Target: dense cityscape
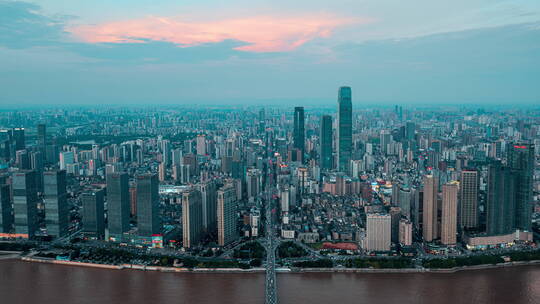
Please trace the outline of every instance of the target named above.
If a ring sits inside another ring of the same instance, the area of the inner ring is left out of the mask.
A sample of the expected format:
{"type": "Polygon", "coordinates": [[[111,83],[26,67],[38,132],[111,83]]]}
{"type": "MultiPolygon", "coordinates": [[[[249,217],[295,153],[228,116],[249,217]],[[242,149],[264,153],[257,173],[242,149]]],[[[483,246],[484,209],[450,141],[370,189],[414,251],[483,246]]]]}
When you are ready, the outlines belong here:
{"type": "Polygon", "coordinates": [[[138,108],[7,110],[0,115],[1,207],[2,250],[20,250],[24,259],[105,265],[129,265],[142,268],[167,267],[182,269],[260,269],[286,271],[305,268],[447,268],[538,259],[540,204],[538,197],[540,186],[536,166],[540,152],[540,112],[536,109],[493,109],[477,107],[415,108],[402,106],[369,108],[353,107],[351,87],[340,87],[336,107],[229,107],[138,108]]]}

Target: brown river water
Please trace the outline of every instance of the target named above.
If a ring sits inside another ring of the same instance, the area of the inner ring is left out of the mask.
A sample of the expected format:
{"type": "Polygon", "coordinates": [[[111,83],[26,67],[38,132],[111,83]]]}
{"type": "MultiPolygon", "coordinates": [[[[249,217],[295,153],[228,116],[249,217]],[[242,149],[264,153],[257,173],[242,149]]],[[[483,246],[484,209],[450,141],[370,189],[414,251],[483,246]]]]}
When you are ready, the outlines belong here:
{"type": "MultiPolygon", "coordinates": [[[[264,303],[264,274],[165,273],[150,271],[96,269],[83,267],[24,262],[17,260],[2,260],[0,264],[0,304],[48,304],[79,303],[120,304],[232,303],[264,303]]],[[[481,304],[540,303],[540,266],[522,266],[518,267],[464,271],[455,273],[425,274],[405,274],[285,273],[278,274],[277,279],[279,304],[308,303],[312,304],[325,303],[337,304],[352,303],[397,303],[401,304],[416,303],[449,303],[453,304],[468,303],[481,304]]]]}

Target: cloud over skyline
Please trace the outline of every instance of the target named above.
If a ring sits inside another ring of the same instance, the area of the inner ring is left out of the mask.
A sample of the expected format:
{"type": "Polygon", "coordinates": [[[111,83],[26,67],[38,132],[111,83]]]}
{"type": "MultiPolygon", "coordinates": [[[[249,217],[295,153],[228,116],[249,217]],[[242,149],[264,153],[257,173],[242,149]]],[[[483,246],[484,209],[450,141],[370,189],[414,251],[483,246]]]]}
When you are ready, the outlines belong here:
{"type": "Polygon", "coordinates": [[[182,47],[196,46],[206,43],[216,43],[228,40],[235,40],[247,43],[246,45],[236,47],[237,50],[256,52],[278,52],[291,51],[316,38],[322,38],[329,37],[335,28],[348,24],[369,23],[371,19],[352,20],[324,14],[297,16],[288,17],[267,15],[233,18],[208,22],[196,22],[182,21],[181,16],[176,18],[151,16],[145,18],[113,22],[95,25],[79,26],[67,29],[77,37],[88,43],[143,43],[147,40],[170,42],[182,47]]]}

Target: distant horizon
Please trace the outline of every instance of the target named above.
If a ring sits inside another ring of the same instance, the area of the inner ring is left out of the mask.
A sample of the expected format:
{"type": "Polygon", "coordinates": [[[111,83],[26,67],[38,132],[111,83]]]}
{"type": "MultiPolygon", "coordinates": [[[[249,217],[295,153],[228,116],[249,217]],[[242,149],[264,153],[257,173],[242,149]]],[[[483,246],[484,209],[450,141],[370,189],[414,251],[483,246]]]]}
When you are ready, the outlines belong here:
{"type": "MultiPolygon", "coordinates": [[[[290,108],[291,113],[295,106],[301,106],[306,108],[323,109],[335,109],[337,106],[337,101],[325,102],[321,103],[295,100],[291,101],[284,100],[279,102],[277,100],[272,102],[257,103],[253,104],[238,102],[204,102],[196,101],[196,104],[190,103],[132,103],[74,104],[42,104],[3,104],[0,111],[41,109],[39,110],[66,109],[127,109],[131,108],[138,109],[157,109],[170,108],[171,110],[183,108],[203,109],[210,107],[216,109],[226,109],[251,108],[255,109],[266,108],[290,108]]],[[[353,99],[352,103],[354,112],[364,108],[367,109],[394,109],[395,106],[400,106],[407,110],[428,110],[446,108],[459,108],[476,110],[482,109],[487,110],[493,109],[502,110],[514,108],[523,109],[540,109],[540,103],[446,103],[435,104],[421,103],[410,103],[396,102],[380,103],[356,101],[353,99]]]]}

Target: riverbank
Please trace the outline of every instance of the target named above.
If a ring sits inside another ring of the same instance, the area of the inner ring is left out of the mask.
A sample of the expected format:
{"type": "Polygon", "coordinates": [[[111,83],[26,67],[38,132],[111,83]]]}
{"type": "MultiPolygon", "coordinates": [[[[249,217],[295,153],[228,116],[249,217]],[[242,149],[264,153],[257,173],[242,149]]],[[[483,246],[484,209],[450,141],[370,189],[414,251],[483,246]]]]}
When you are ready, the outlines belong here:
{"type": "MultiPolygon", "coordinates": [[[[463,271],[481,270],[521,266],[540,265],[540,260],[535,260],[531,261],[520,261],[483,265],[465,266],[450,268],[413,268],[391,269],[357,268],[346,268],[342,267],[324,268],[299,268],[295,267],[289,268],[278,268],[276,272],[297,273],[375,273],[379,274],[386,273],[453,273],[463,271]]],[[[27,257],[21,257],[21,261],[40,263],[96,268],[115,270],[128,270],[153,271],[179,273],[264,273],[266,268],[252,268],[248,269],[232,268],[196,268],[174,267],[152,266],[129,264],[114,265],[69,261],[65,261],[47,258],[27,257]]]]}

